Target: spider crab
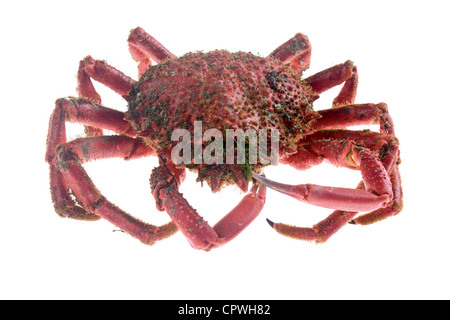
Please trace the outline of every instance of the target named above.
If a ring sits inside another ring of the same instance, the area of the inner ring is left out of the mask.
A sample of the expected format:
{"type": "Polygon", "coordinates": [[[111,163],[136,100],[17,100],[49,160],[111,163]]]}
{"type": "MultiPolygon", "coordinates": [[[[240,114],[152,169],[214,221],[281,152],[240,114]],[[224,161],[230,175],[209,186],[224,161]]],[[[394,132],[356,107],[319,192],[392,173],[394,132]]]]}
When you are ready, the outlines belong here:
{"type": "Polygon", "coordinates": [[[96,220],[103,218],[144,243],[151,244],[168,237],[180,230],[193,248],[207,250],[221,246],[235,237],[256,218],[263,208],[268,187],[308,203],[335,210],[331,215],[311,228],[303,228],[267,221],[277,232],[293,238],[319,242],[324,242],[345,224],[370,224],[396,214],[402,209],[402,193],[398,168],[399,160],[399,144],[394,132],[393,122],[384,103],[354,104],[358,80],[357,70],[352,61],[346,61],[302,80],[301,74],[309,67],[311,48],[308,38],[299,33],[264,58],[243,52],[231,53],[224,50],[190,53],[178,58],[140,27],[131,31],[128,42],[132,57],[138,62],[139,80],[135,81],[106,63],[88,56],[80,62],[77,78],[79,98],[59,98],[50,119],[47,141],[46,160],[49,164],[51,193],[55,209],[60,216],[83,220],[96,220]],[[192,130],[193,122],[200,119],[209,128],[235,128],[246,129],[276,128],[280,134],[279,161],[300,170],[305,170],[325,160],[337,166],[361,171],[363,181],[354,189],[322,186],[310,184],[288,185],[267,179],[262,173],[263,164],[249,166],[222,164],[213,165],[197,164],[175,165],[170,156],[174,146],[169,134],[176,128],[192,130]],[[172,221],[162,226],[155,226],[136,219],[107,200],[95,186],[81,165],[90,160],[119,157],[129,160],[147,156],[158,156],[161,164],[153,170],[150,179],[151,191],[158,209],[168,213],[172,221]],[[215,193],[226,184],[236,185],[246,193],[249,182],[254,181],[251,189],[230,212],[212,227],[189,204],[178,189],[185,177],[185,168],[197,172],[201,181],[205,181],[215,193]],[[128,102],[129,110],[125,113],[102,106],[100,97],[90,79],[96,80],[119,94],[128,102]],[[340,84],[344,84],[330,109],[313,111],[312,104],[322,92],[340,84]],[[65,121],[79,123],[85,126],[86,137],[66,142],[65,121]],[[348,126],[378,123],[380,132],[347,130],[348,126]],[[112,130],[119,135],[103,135],[102,129],[112,130]]]}

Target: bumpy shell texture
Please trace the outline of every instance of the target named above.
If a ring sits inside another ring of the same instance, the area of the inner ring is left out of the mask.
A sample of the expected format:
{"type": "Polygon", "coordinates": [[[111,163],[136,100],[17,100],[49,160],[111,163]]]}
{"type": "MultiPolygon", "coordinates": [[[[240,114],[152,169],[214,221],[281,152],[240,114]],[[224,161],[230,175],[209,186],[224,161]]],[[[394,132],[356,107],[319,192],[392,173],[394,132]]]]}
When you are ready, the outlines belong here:
{"type": "MultiPolygon", "coordinates": [[[[301,79],[300,75],[292,71],[288,65],[283,64],[276,59],[259,57],[249,53],[241,52],[233,53],[223,50],[217,50],[207,53],[199,52],[189,53],[179,58],[169,60],[150,67],[135,85],[131,93],[127,117],[137,132],[162,156],[170,156],[172,148],[179,142],[171,141],[172,132],[176,129],[188,129],[193,135],[194,121],[202,121],[203,132],[212,128],[220,130],[225,138],[226,129],[255,129],[277,129],[279,133],[279,145],[280,157],[295,152],[297,143],[304,135],[309,133],[310,124],[318,117],[312,108],[312,103],[317,97],[301,79]]],[[[223,184],[234,184],[240,171],[248,179],[249,166],[241,166],[241,170],[229,165],[185,165],[199,172],[199,180],[208,182],[214,192],[223,184]],[[212,174],[216,178],[212,184],[212,174]]],[[[263,165],[255,165],[254,169],[263,165]]]]}

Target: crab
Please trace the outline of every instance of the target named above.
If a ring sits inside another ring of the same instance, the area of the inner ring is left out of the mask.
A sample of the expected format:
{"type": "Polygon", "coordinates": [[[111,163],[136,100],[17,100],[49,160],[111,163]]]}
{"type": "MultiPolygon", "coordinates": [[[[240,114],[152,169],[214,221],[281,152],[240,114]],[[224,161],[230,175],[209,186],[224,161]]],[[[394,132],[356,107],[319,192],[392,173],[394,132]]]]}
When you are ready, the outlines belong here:
{"type": "Polygon", "coordinates": [[[267,220],[270,226],[282,235],[308,241],[325,242],[346,223],[365,225],[376,222],[399,213],[402,207],[402,192],[399,171],[399,142],[395,135],[393,123],[385,103],[354,104],[358,81],[357,67],[350,60],[302,79],[303,72],[310,66],[311,46],[307,36],[299,33],[264,58],[250,53],[219,50],[208,52],[192,52],[178,58],[139,26],[129,34],[128,42],[130,53],[138,65],[139,79],[135,81],[105,62],[88,56],[80,62],[77,77],[79,98],[70,97],[58,99],[50,119],[47,141],[46,160],[49,164],[51,195],[55,210],[62,217],[91,221],[103,218],[145,244],[153,244],[172,235],[180,230],[193,248],[207,251],[222,246],[240,234],[260,213],[264,206],[268,187],[307,203],[335,210],[327,218],[312,227],[303,228],[267,220]],[[362,181],[354,189],[307,184],[289,185],[265,178],[263,169],[268,163],[242,164],[193,162],[175,163],[171,157],[177,142],[170,138],[175,128],[192,132],[195,122],[200,120],[206,129],[214,128],[224,133],[228,129],[273,129],[279,131],[279,162],[303,171],[326,161],[336,166],[361,171],[362,181]],[[167,212],[172,222],[159,226],[144,222],[125,212],[105,198],[95,186],[83,167],[86,161],[117,157],[129,160],[152,156],[159,157],[159,165],[151,172],[150,187],[158,210],[167,212]],[[199,181],[205,182],[214,193],[229,185],[236,185],[246,194],[234,208],[213,226],[208,224],[180,193],[179,189],[186,176],[186,169],[197,172],[199,181]],[[103,106],[99,95],[93,86],[92,79],[108,87],[124,98],[128,104],[128,112],[122,112],[103,106]],[[313,110],[313,103],[325,90],[343,84],[331,108],[318,111],[313,110]],[[65,125],[66,121],[85,125],[86,137],[67,141],[65,125]],[[350,126],[379,124],[379,132],[366,130],[348,130],[350,126]],[[118,133],[104,136],[104,129],[118,133]]]}

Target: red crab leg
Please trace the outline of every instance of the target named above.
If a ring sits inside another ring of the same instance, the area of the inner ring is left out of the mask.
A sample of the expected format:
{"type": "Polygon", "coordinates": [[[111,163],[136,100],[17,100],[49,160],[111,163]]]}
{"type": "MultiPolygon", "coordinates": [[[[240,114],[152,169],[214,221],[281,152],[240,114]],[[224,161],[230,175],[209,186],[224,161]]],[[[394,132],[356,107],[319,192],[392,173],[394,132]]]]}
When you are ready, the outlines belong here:
{"type": "MultiPolygon", "coordinates": [[[[88,56],[80,62],[80,73],[85,72],[90,77],[106,86],[122,96],[126,100],[128,100],[128,96],[135,81],[118,70],[112,67],[105,62],[93,59],[91,56],[88,56]]],[[[88,83],[84,83],[87,77],[79,76],[78,79],[82,83],[79,83],[78,90],[84,96],[93,96],[97,98],[98,94],[92,92],[93,86],[88,83]],[[88,92],[84,92],[84,90],[88,90],[88,92]]]]}
{"type": "Polygon", "coordinates": [[[154,38],[147,33],[141,28],[137,27],[131,31],[128,40],[130,53],[135,61],[139,62],[139,75],[143,74],[152,63],[151,60],[158,64],[162,60],[175,58],[177,57],[173,54],[154,38]]]}
{"type": "MultiPolygon", "coordinates": [[[[335,233],[347,223],[365,225],[374,223],[382,220],[397,214],[402,210],[402,193],[400,179],[397,165],[395,166],[392,171],[390,176],[393,188],[394,195],[393,198],[393,204],[385,208],[381,208],[379,209],[355,218],[358,212],[351,212],[336,210],[328,217],[311,228],[304,228],[288,225],[281,223],[275,223],[267,219],[268,223],[280,234],[296,239],[310,241],[314,241],[318,243],[325,242],[335,233]]],[[[360,182],[359,189],[364,188],[364,184],[360,182]]]]}
{"type": "Polygon", "coordinates": [[[322,116],[312,125],[312,129],[315,131],[327,129],[344,129],[350,126],[369,124],[380,124],[380,132],[394,135],[394,125],[392,119],[389,114],[387,105],[385,103],[373,104],[367,103],[369,104],[363,104],[349,105],[317,111],[322,116]]]}
{"type": "Polygon", "coordinates": [[[368,211],[380,208],[385,207],[390,200],[389,195],[385,194],[379,196],[367,191],[347,188],[330,187],[311,184],[289,185],[280,183],[267,179],[265,179],[256,174],[252,174],[254,178],[261,183],[266,186],[280,192],[291,196],[298,200],[314,205],[326,208],[353,211],[368,211]]]}
{"type": "MultiPolygon", "coordinates": [[[[77,76],[78,84],[77,88],[78,96],[85,99],[97,104],[101,104],[101,98],[93,85],[90,77],[84,69],[85,62],[82,60],[79,65],[77,76]]],[[[103,129],[90,126],[85,126],[85,133],[87,137],[94,136],[101,136],[103,133],[103,129]]]]}
{"type": "Polygon", "coordinates": [[[354,71],[354,66],[352,61],[349,60],[344,63],[336,65],[332,67],[319,72],[305,79],[305,82],[310,85],[313,90],[317,93],[321,93],[350,79],[355,72],[356,75],[356,68],[354,71]]]}
{"type": "MultiPolygon", "coordinates": [[[[352,221],[352,218],[356,216],[357,212],[336,210],[326,218],[312,227],[308,227],[304,228],[295,226],[288,225],[283,223],[275,223],[268,219],[266,220],[273,229],[282,235],[295,239],[307,241],[314,241],[317,243],[321,243],[325,242],[334,234],[346,224],[352,221]]],[[[361,182],[356,189],[364,189],[364,184],[361,182]]]]}
{"type": "Polygon", "coordinates": [[[85,66],[86,64],[85,59],[80,61],[77,76],[77,83],[78,81],[77,90],[78,94],[80,98],[86,99],[92,102],[92,103],[101,104],[101,98],[94,86],[89,75],[85,70],[85,66]]]}
{"type": "MultiPolygon", "coordinates": [[[[345,127],[357,124],[369,124],[379,120],[381,126],[385,125],[379,119],[379,109],[369,105],[358,105],[358,107],[342,107],[334,109],[328,109],[319,111],[322,117],[317,120],[313,125],[314,133],[307,136],[299,142],[297,152],[286,158],[280,159],[281,163],[289,165],[299,170],[305,170],[322,163],[324,158],[320,155],[311,150],[310,146],[315,143],[322,140],[354,141],[365,146],[374,151],[378,151],[382,146],[392,142],[392,139],[385,134],[369,131],[329,130],[322,130],[326,128],[345,127]],[[360,120],[362,116],[365,120],[360,120]]],[[[348,166],[345,163],[340,165],[348,166]]]]}
{"type": "MultiPolygon", "coordinates": [[[[402,208],[402,190],[400,177],[398,169],[399,155],[399,146],[398,141],[395,137],[373,132],[367,131],[330,130],[315,133],[329,133],[326,136],[322,135],[323,140],[319,140],[305,146],[320,155],[325,146],[330,146],[333,141],[328,140],[331,138],[338,139],[346,138],[352,141],[358,141],[358,143],[364,145],[369,148],[374,152],[380,153],[380,160],[386,170],[389,174],[390,180],[392,184],[393,198],[392,204],[385,208],[381,208],[377,210],[363,215],[353,220],[353,223],[360,224],[370,224],[384,219],[390,216],[398,214],[402,208]]],[[[345,152],[341,152],[341,157],[336,152],[337,148],[334,148],[334,164],[338,166],[345,166],[344,156],[345,152]]],[[[364,188],[363,181],[358,188],[364,188]]],[[[328,160],[333,159],[329,155],[328,160]]],[[[338,140],[342,144],[342,140],[338,140]]]]}
{"type": "Polygon", "coordinates": [[[304,80],[318,93],[321,93],[344,82],[344,84],[338,95],[333,101],[332,108],[352,104],[354,103],[356,97],[358,84],[358,75],[356,66],[354,66],[352,61],[348,60],[344,64],[340,64],[327,69],[313,75],[304,80]]]}
{"type": "Polygon", "coordinates": [[[321,164],[323,161],[323,157],[314,153],[314,152],[309,151],[305,148],[303,146],[299,146],[296,153],[284,159],[280,159],[280,163],[289,165],[299,170],[306,170],[314,166],[321,164]]]}
{"type": "MultiPolygon", "coordinates": [[[[363,145],[375,152],[379,152],[383,147],[383,151],[384,158],[389,159],[387,162],[396,163],[398,155],[398,142],[394,135],[394,127],[393,122],[388,112],[386,104],[382,103],[378,104],[365,104],[344,106],[331,109],[319,110],[321,117],[312,125],[315,132],[301,140],[299,144],[297,153],[279,161],[285,164],[289,164],[299,170],[304,170],[319,164],[323,161],[323,157],[311,150],[311,145],[318,141],[325,140],[353,141],[363,145]],[[369,131],[339,130],[323,130],[326,129],[346,128],[353,125],[372,124],[379,123],[381,133],[369,131]]],[[[344,164],[340,165],[348,166],[344,164]]]]}
{"type": "Polygon", "coordinates": [[[233,239],[247,227],[259,214],[264,206],[266,194],[266,187],[258,184],[254,184],[249,194],[246,195],[234,209],[230,211],[227,215],[214,225],[214,229],[218,235],[219,238],[213,246],[213,248],[221,246],[233,239]]]}
{"type": "Polygon", "coordinates": [[[250,193],[245,196],[228,214],[213,227],[208,224],[187,201],[178,190],[177,178],[168,169],[165,165],[162,165],[154,169],[150,180],[152,192],[158,205],[159,209],[166,211],[180,230],[188,240],[192,247],[198,249],[202,249],[206,251],[224,244],[230,241],[246,228],[258,215],[261,211],[265,202],[265,187],[254,185],[250,193]]]}
{"type": "MultiPolygon", "coordinates": [[[[326,218],[312,227],[303,228],[301,227],[293,226],[282,223],[275,223],[268,219],[266,220],[274,230],[283,235],[295,239],[307,241],[314,241],[317,243],[321,243],[325,242],[334,234],[345,225],[352,222],[352,218],[356,216],[357,212],[336,210],[326,218]]],[[[361,182],[356,189],[364,189],[364,184],[361,182]]],[[[383,210],[383,208],[378,210],[383,210]]]]}
{"type": "Polygon", "coordinates": [[[367,148],[357,147],[350,143],[342,149],[342,156],[334,157],[335,152],[334,148],[326,149],[329,144],[326,144],[323,148],[323,156],[327,159],[333,162],[338,163],[343,161],[352,162],[360,168],[365,186],[367,191],[343,188],[327,187],[308,184],[294,185],[287,185],[270,180],[253,173],[254,178],[266,186],[291,196],[301,201],[307,202],[311,204],[328,208],[349,211],[371,211],[382,207],[386,207],[388,203],[392,198],[392,186],[387,173],[381,161],[367,148]]]}
{"type": "Polygon", "coordinates": [[[87,100],[74,98],[61,98],[56,101],[55,108],[50,118],[49,129],[47,140],[47,152],[53,152],[53,149],[60,143],[66,142],[65,133],[65,121],[74,122],[110,130],[127,136],[136,137],[136,133],[128,121],[124,120],[125,114],[122,112],[89,102],[87,100]]]}
{"type": "Polygon", "coordinates": [[[403,206],[402,199],[403,196],[399,171],[396,164],[391,171],[390,178],[392,183],[393,191],[393,204],[387,207],[379,209],[369,213],[359,216],[351,221],[349,223],[355,224],[366,225],[375,223],[397,214],[401,211],[403,206]]]}
{"type": "MultiPolygon", "coordinates": [[[[84,98],[96,104],[101,104],[101,98],[92,83],[91,78],[92,78],[108,87],[119,94],[127,100],[134,81],[116,69],[108,65],[104,62],[95,60],[89,56],[80,61],[77,77],[78,82],[77,91],[80,98],[84,98]]],[[[87,136],[98,136],[102,135],[102,129],[90,126],[85,126],[85,132],[87,136]]]]}
{"type": "Polygon", "coordinates": [[[134,237],[147,244],[152,244],[157,241],[164,239],[174,234],[177,230],[176,226],[171,222],[160,227],[145,223],[133,217],[120,209],[106,199],[97,189],[81,165],[85,161],[102,158],[118,157],[122,157],[126,159],[131,159],[154,154],[154,151],[146,146],[142,141],[124,136],[111,136],[107,137],[95,137],[78,139],[68,143],[59,145],[53,162],[80,204],[88,213],[100,216],[134,237]]]}
{"type": "Polygon", "coordinates": [[[151,154],[152,150],[145,146],[140,140],[136,140],[125,136],[103,136],[101,137],[94,137],[79,139],[72,141],[68,144],[59,144],[57,149],[49,153],[47,161],[50,163],[50,173],[51,171],[50,181],[52,196],[56,211],[59,215],[76,219],[85,220],[95,220],[100,217],[92,213],[88,213],[82,208],[76,205],[70,196],[69,189],[66,179],[63,178],[59,169],[55,165],[57,153],[61,153],[61,148],[68,148],[74,150],[81,162],[97,159],[115,157],[123,157],[127,159],[137,158],[143,156],[147,156],[151,154]]]}
{"type": "Polygon", "coordinates": [[[325,130],[316,132],[303,141],[298,147],[297,153],[289,156],[288,158],[280,159],[281,163],[290,165],[299,170],[305,170],[322,163],[325,158],[334,165],[340,167],[346,167],[352,169],[356,169],[355,165],[348,156],[351,146],[353,142],[364,146],[380,156],[379,157],[387,172],[391,172],[392,167],[398,162],[399,150],[398,140],[394,137],[379,133],[368,131],[334,130],[325,130]]]}
{"type": "Polygon", "coordinates": [[[350,221],[358,212],[351,212],[336,210],[332,214],[322,221],[310,228],[305,228],[293,226],[282,223],[275,223],[268,219],[267,221],[271,227],[281,234],[288,237],[300,240],[310,241],[314,241],[317,243],[321,243],[326,241],[336,232],[350,221]]]}
{"type": "Polygon", "coordinates": [[[278,59],[282,62],[286,63],[290,63],[291,67],[294,71],[300,72],[305,70],[309,67],[311,56],[311,46],[308,37],[298,32],[295,36],[280,46],[272,52],[269,56],[278,59]]]}
{"type": "Polygon", "coordinates": [[[323,130],[317,131],[307,136],[299,142],[299,146],[308,149],[308,146],[322,140],[327,140],[352,141],[359,145],[363,145],[374,152],[380,152],[383,148],[382,154],[386,157],[390,149],[395,148],[398,150],[398,140],[395,136],[366,130],[342,130],[338,129],[336,130],[323,130]]]}
{"type": "Polygon", "coordinates": [[[353,104],[355,100],[357,92],[358,82],[358,78],[357,67],[353,66],[352,70],[352,74],[350,78],[346,80],[338,95],[333,101],[332,107],[334,108],[337,107],[345,105],[353,104]]]}
{"type": "Polygon", "coordinates": [[[95,220],[98,216],[86,214],[75,205],[68,192],[68,187],[60,172],[54,166],[53,161],[55,157],[56,149],[58,145],[66,142],[65,120],[94,126],[98,128],[104,128],[112,130],[125,135],[135,136],[135,132],[127,121],[123,120],[124,113],[87,102],[86,100],[80,99],[59,99],[56,103],[55,108],[50,118],[49,129],[47,140],[46,160],[50,165],[50,182],[55,210],[60,214],[78,219],[95,220]],[[68,207],[72,210],[63,209],[68,207]]]}
{"type": "MultiPolygon", "coordinates": [[[[319,131],[313,134],[312,141],[299,147],[306,148],[313,156],[314,154],[321,160],[325,158],[338,166],[344,166],[351,167],[351,163],[345,164],[349,160],[347,156],[349,149],[350,141],[356,141],[376,152],[383,150],[381,162],[387,172],[390,172],[389,176],[392,186],[393,201],[389,203],[387,207],[378,209],[363,215],[356,218],[357,212],[337,210],[324,220],[310,228],[302,228],[279,223],[274,223],[268,220],[269,223],[277,232],[286,236],[302,240],[324,242],[343,226],[347,223],[358,224],[368,224],[377,222],[400,212],[402,207],[402,194],[400,178],[397,163],[399,146],[396,138],[379,133],[367,131],[330,130],[326,131],[319,131]]],[[[291,156],[285,163],[292,164],[293,161],[296,165],[293,167],[302,167],[302,157],[296,158],[291,156]]],[[[357,189],[365,189],[365,184],[361,182],[357,189]]],[[[308,164],[313,163],[309,159],[308,164]]]]}
{"type": "MultiPolygon", "coordinates": [[[[324,157],[335,165],[355,169],[354,165],[347,156],[347,150],[343,147],[350,142],[362,145],[371,150],[374,154],[378,154],[378,157],[385,168],[386,172],[390,173],[392,169],[399,161],[399,143],[395,136],[370,131],[366,130],[362,131],[342,130],[324,130],[317,131],[309,136],[299,144],[299,150],[306,150],[311,153],[311,157],[315,155],[320,158],[315,160],[318,165],[324,157]]],[[[295,154],[280,162],[289,164],[297,168],[301,168],[306,159],[299,157],[295,154]]],[[[310,159],[307,163],[313,163],[310,159]]]]}
{"type": "Polygon", "coordinates": [[[366,104],[349,105],[333,108],[335,109],[328,109],[317,111],[322,116],[312,125],[313,131],[328,129],[344,129],[350,126],[369,124],[379,124],[385,121],[381,120],[387,112],[387,107],[385,103],[375,104],[368,103],[366,104]]]}

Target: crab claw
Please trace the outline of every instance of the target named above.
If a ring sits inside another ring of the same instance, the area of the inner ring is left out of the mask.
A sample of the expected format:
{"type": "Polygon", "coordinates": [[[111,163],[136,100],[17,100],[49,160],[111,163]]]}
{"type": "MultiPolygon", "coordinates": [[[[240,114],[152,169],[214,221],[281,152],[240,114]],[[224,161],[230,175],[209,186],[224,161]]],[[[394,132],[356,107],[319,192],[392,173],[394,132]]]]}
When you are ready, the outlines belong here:
{"type": "Polygon", "coordinates": [[[354,211],[358,212],[363,211],[372,211],[386,206],[390,200],[389,195],[385,194],[379,195],[363,190],[322,186],[318,185],[308,184],[292,185],[280,183],[266,178],[253,172],[253,178],[265,186],[295,198],[295,199],[318,206],[331,209],[349,211],[354,211]]]}

